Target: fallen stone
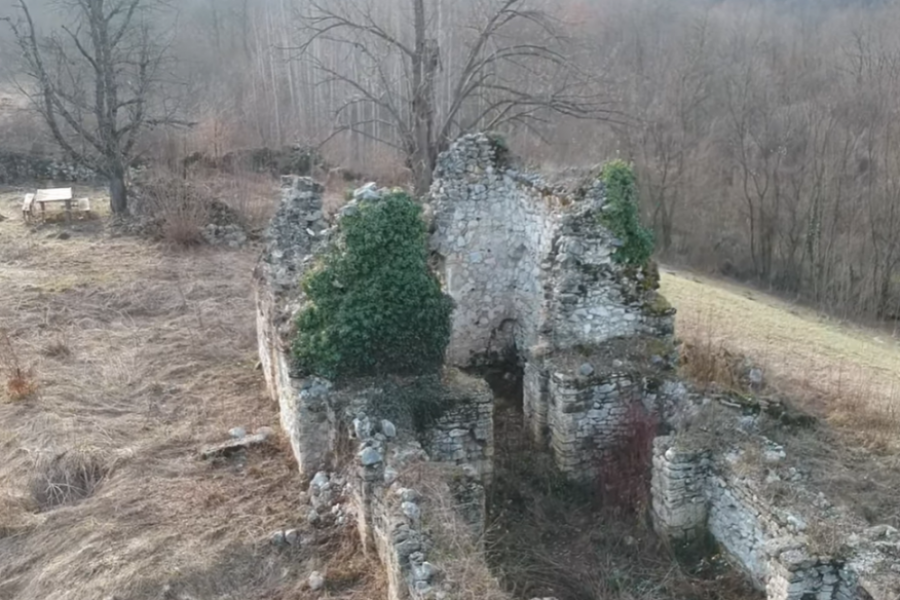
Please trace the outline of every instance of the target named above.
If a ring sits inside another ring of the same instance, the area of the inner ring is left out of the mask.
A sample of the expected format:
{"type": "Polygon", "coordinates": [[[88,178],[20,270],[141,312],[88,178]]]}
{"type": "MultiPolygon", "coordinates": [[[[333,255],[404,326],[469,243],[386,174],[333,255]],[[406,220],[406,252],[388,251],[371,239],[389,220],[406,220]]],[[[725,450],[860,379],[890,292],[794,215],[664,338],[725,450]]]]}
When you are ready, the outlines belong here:
{"type": "Polygon", "coordinates": [[[280,546],[285,546],[286,542],[285,532],[283,530],[279,530],[272,533],[270,537],[270,540],[273,545],[280,546]]]}
{"type": "Polygon", "coordinates": [[[406,501],[401,504],[401,509],[406,517],[413,521],[417,521],[419,518],[421,513],[420,509],[418,505],[410,501],[406,501]]]}
{"type": "Polygon", "coordinates": [[[403,502],[415,502],[418,498],[418,494],[414,490],[407,488],[398,488],[394,493],[399,496],[403,502]]]}
{"type": "Polygon", "coordinates": [[[239,452],[255,446],[258,446],[266,442],[268,435],[261,433],[225,442],[203,449],[200,454],[202,459],[208,459],[218,457],[227,457],[239,452]]]}
{"type": "Polygon", "coordinates": [[[385,485],[390,485],[396,481],[399,475],[397,471],[391,467],[387,467],[384,472],[384,481],[385,485]]]}
{"type": "Polygon", "coordinates": [[[325,578],[321,573],[317,571],[313,571],[308,578],[308,582],[309,586],[312,591],[317,591],[322,589],[325,585],[325,578]]]}
{"type": "Polygon", "coordinates": [[[392,438],[396,437],[396,428],[394,424],[390,421],[385,419],[381,423],[381,430],[384,435],[388,438],[392,438]]]}
{"type": "Polygon", "coordinates": [[[328,485],[329,481],[329,477],[327,473],[323,471],[319,471],[313,478],[310,484],[311,492],[313,488],[314,489],[321,489],[328,485]]]}
{"type": "Polygon", "coordinates": [[[594,367],[588,363],[583,363],[579,368],[579,373],[581,376],[588,377],[594,373],[594,367]]]}
{"type": "Polygon", "coordinates": [[[375,182],[370,182],[353,191],[353,198],[357,200],[372,200],[378,198],[377,185],[375,182]]]}
{"type": "Polygon", "coordinates": [[[427,583],[430,583],[435,574],[436,570],[432,564],[426,561],[419,564],[413,564],[412,571],[414,581],[423,581],[427,583]]]}
{"type": "Polygon", "coordinates": [[[380,453],[375,449],[371,447],[367,447],[360,452],[360,460],[363,466],[372,466],[382,462],[383,459],[380,453]]]}
{"type": "Polygon", "coordinates": [[[311,509],[307,516],[307,522],[314,525],[320,520],[320,516],[316,509],[311,509]]]}
{"type": "Polygon", "coordinates": [[[367,416],[362,418],[357,418],[353,420],[353,426],[355,434],[358,439],[365,440],[371,436],[371,424],[367,416]]]}
{"type": "Polygon", "coordinates": [[[238,439],[242,438],[246,436],[246,430],[242,427],[235,427],[229,430],[229,435],[233,438],[238,439]]]}
{"type": "Polygon", "coordinates": [[[763,381],[764,379],[762,370],[756,367],[752,367],[748,372],[747,377],[749,382],[754,389],[758,389],[762,387],[763,381]]]}
{"type": "Polygon", "coordinates": [[[298,546],[300,543],[300,538],[299,533],[297,529],[289,529],[284,532],[284,541],[289,545],[294,546],[298,546]]]}

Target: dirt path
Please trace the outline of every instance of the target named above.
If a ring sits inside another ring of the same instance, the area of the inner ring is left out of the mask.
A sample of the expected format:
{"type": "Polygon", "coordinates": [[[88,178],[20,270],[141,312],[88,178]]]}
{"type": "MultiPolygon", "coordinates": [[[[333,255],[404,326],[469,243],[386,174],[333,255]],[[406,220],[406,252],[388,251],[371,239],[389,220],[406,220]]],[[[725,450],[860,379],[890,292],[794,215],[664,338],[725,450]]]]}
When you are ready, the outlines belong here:
{"type": "Polygon", "coordinates": [[[305,550],[278,550],[268,542],[272,530],[301,525],[300,480],[292,458],[276,433],[274,444],[236,461],[214,465],[197,459],[198,448],[227,439],[230,427],[277,427],[277,407],[267,398],[256,364],[255,321],[249,280],[257,250],[172,252],[136,239],[112,239],[91,223],[61,240],[55,227],[31,232],[16,217],[19,196],[0,196],[0,212],[10,219],[0,222],[0,329],[7,330],[9,342],[0,352],[4,387],[16,360],[38,389],[28,398],[12,399],[0,389],[0,597],[5,600],[199,598],[304,598],[300,586],[315,563],[305,550]],[[86,499],[64,499],[83,488],[94,488],[86,499]]]}

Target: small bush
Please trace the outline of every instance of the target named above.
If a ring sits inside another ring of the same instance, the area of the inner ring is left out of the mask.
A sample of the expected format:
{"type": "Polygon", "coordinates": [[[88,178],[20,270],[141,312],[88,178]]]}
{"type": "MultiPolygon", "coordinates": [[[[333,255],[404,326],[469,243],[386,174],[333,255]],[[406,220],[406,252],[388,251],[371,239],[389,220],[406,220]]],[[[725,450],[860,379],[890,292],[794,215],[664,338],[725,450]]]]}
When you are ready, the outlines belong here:
{"type": "Polygon", "coordinates": [[[648,413],[640,403],[634,402],[630,406],[624,420],[627,429],[618,441],[601,460],[599,466],[598,494],[602,505],[607,508],[637,517],[639,521],[647,516],[650,505],[650,475],[652,463],[652,443],[657,434],[658,420],[654,414],[648,413]]]}
{"type": "Polygon", "coordinates": [[[38,391],[38,386],[31,369],[27,369],[22,365],[17,351],[8,333],[0,329],[0,366],[6,381],[6,395],[9,400],[15,401],[27,399],[34,395],[38,391]]]}
{"type": "Polygon", "coordinates": [[[162,239],[173,244],[186,247],[201,245],[204,241],[200,231],[210,220],[210,193],[201,186],[170,173],[159,172],[146,175],[133,188],[133,204],[136,212],[145,217],[152,219],[159,224],[159,234],[162,239]]]}
{"type": "Polygon", "coordinates": [[[73,503],[90,496],[111,471],[112,461],[103,453],[93,449],[73,449],[52,457],[43,456],[36,462],[31,481],[31,495],[40,510],[47,510],[60,506],[73,503]]]}
{"type": "Polygon", "coordinates": [[[606,164],[601,171],[600,178],[606,189],[606,205],[600,219],[602,224],[609,228],[622,243],[613,256],[617,263],[642,266],[648,262],[654,250],[654,238],[651,230],[642,226],[640,222],[636,181],[633,167],[621,160],[615,160],[606,164]]]}
{"type": "Polygon", "coordinates": [[[421,217],[421,208],[404,193],[395,193],[376,202],[361,204],[360,210],[342,218],[338,239],[318,266],[301,283],[310,304],[296,317],[297,332],[293,349],[299,371],[334,379],[377,374],[419,374],[438,371],[442,363],[451,328],[452,300],[442,293],[439,283],[427,267],[426,227],[421,217]]]}

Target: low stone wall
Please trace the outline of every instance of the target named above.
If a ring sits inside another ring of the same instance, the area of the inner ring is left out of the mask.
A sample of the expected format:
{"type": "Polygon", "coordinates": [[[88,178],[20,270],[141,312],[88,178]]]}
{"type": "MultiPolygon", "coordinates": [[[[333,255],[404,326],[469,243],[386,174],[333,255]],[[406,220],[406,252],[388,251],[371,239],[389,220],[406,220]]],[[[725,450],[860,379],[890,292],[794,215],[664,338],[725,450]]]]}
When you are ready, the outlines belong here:
{"type": "MultiPolygon", "coordinates": [[[[388,600],[419,599],[434,597],[441,565],[428,560],[435,544],[428,524],[436,519],[446,519],[449,515],[428,515],[432,489],[421,489],[427,479],[441,476],[420,443],[404,434],[397,435],[392,423],[374,420],[382,425],[370,429],[367,424],[361,432],[365,437],[359,441],[356,464],[351,469],[350,481],[353,492],[353,504],[363,548],[374,549],[388,574],[388,600]]],[[[447,488],[455,497],[453,502],[460,518],[471,524],[478,524],[471,532],[473,538],[479,534],[485,520],[485,495],[482,480],[476,469],[468,465],[454,470],[455,489],[447,488]]],[[[370,423],[369,418],[359,413],[355,423],[370,423]]]]}
{"type": "Polygon", "coordinates": [[[485,382],[448,367],[441,375],[379,380],[371,378],[348,382],[337,388],[324,378],[296,378],[291,351],[295,315],[305,300],[299,282],[334,231],[322,216],[322,187],[306,177],[283,177],[281,205],[267,231],[264,251],[254,273],[257,304],[257,322],[260,362],[271,397],[279,403],[281,421],[302,474],[311,479],[310,496],[323,505],[313,510],[326,509],[325,491],[335,481],[346,481],[363,547],[376,552],[388,574],[390,600],[431,597],[439,567],[426,560],[432,543],[426,521],[449,518],[447,514],[430,517],[425,513],[430,490],[418,490],[424,475],[449,474],[451,480],[439,482],[450,492],[453,515],[465,523],[474,540],[483,532],[485,521],[485,483],[491,478],[493,449],[493,395],[485,382]],[[424,418],[416,413],[417,393],[430,408],[424,418]],[[329,478],[328,472],[346,468],[346,477],[329,478]]]}
{"type": "Polygon", "coordinates": [[[38,181],[48,181],[62,183],[92,183],[98,181],[99,177],[91,170],[65,160],[43,155],[6,152],[0,152],[0,184],[10,185],[38,181]]]}
{"type": "MultiPolygon", "coordinates": [[[[705,450],[685,448],[676,436],[663,436],[654,440],[652,483],[652,502],[655,527],[660,534],[676,542],[687,542],[710,534],[759,589],[765,591],[769,600],[893,600],[890,584],[884,585],[884,578],[897,579],[888,572],[892,560],[872,544],[861,544],[847,557],[839,557],[817,555],[807,533],[808,525],[798,513],[774,504],[764,489],[765,483],[741,472],[741,460],[748,460],[738,451],[714,455],[705,450]]],[[[763,461],[778,462],[781,450],[761,438],[753,440],[763,461]]]]}
{"type": "Polygon", "coordinates": [[[293,317],[301,302],[300,279],[312,256],[324,238],[321,232],[327,228],[322,211],[322,187],[309,178],[291,176],[283,178],[281,204],[265,234],[265,247],[254,273],[257,311],[257,330],[260,362],[270,396],[279,403],[282,426],[288,436],[301,472],[308,477],[325,467],[334,446],[335,416],[327,401],[330,384],[322,380],[299,380],[294,378],[290,346],[292,337],[293,317]]]}

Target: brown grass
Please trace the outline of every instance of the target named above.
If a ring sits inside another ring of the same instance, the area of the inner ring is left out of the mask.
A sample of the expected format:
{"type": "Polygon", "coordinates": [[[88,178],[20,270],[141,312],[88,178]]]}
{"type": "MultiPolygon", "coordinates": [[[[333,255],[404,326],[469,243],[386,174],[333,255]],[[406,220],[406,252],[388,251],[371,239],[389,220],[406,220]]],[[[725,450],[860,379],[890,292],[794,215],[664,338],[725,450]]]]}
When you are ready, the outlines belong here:
{"type": "Polygon", "coordinates": [[[757,292],[687,274],[674,274],[670,272],[662,275],[662,292],[677,309],[677,335],[695,348],[694,356],[708,356],[700,368],[723,372],[699,374],[703,377],[725,379],[728,375],[729,357],[746,356],[763,369],[772,387],[795,401],[800,408],[824,417],[843,434],[873,450],[892,453],[900,450],[900,342],[888,333],[840,323],[757,292]]]}
{"type": "MultiPolygon", "coordinates": [[[[760,423],[765,435],[785,447],[788,462],[807,473],[804,485],[815,493],[823,492],[827,498],[868,523],[900,526],[900,513],[896,499],[900,494],[900,347],[890,334],[837,322],[754,291],[718,281],[672,272],[663,274],[662,291],[677,308],[676,333],[685,343],[685,372],[700,381],[714,381],[721,387],[741,390],[735,367],[746,357],[764,370],[767,387],[765,391],[822,418],[818,427],[785,427],[775,419],[763,418],[760,423]]],[[[825,530],[820,547],[830,547],[833,535],[825,530]]],[[[717,429],[714,414],[709,428],[713,439],[717,429]]]]}
{"type": "Polygon", "coordinates": [[[277,407],[266,394],[257,364],[254,309],[250,284],[257,251],[220,252],[203,248],[186,254],[131,238],[110,238],[73,229],[67,241],[30,231],[17,216],[19,193],[0,195],[0,213],[10,218],[0,223],[0,326],[8,331],[22,364],[32,368],[41,396],[30,402],[0,402],[0,599],[45,600],[118,597],[138,600],[163,598],[301,598],[315,548],[281,550],[268,543],[272,530],[305,526],[299,499],[302,484],[293,457],[283,440],[215,465],[196,458],[199,448],[227,439],[229,428],[239,425],[252,431],[266,425],[278,429],[277,407]],[[54,349],[62,340],[69,353],[54,349]]]}
{"type": "Polygon", "coordinates": [[[702,562],[692,560],[680,565],[665,544],[649,529],[646,518],[603,505],[604,498],[595,494],[593,486],[574,485],[554,469],[551,457],[531,446],[522,427],[521,412],[499,407],[495,414],[496,465],[495,481],[491,499],[493,523],[488,536],[489,556],[507,591],[520,598],[545,597],[585,600],[659,600],[667,598],[690,598],[698,600],[747,600],[760,597],[749,586],[743,576],[719,561],[716,567],[701,573],[702,562]]]}
{"type": "Polygon", "coordinates": [[[453,477],[459,476],[455,467],[445,464],[425,463],[412,466],[402,474],[403,484],[411,487],[422,495],[423,522],[431,535],[433,546],[427,558],[441,569],[442,582],[450,591],[450,597],[456,600],[509,600],[510,596],[502,589],[499,581],[489,568],[484,546],[484,540],[479,538],[457,510],[455,498],[449,483],[453,477]]]}

